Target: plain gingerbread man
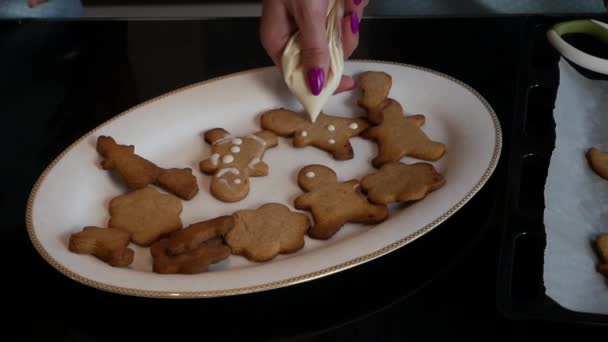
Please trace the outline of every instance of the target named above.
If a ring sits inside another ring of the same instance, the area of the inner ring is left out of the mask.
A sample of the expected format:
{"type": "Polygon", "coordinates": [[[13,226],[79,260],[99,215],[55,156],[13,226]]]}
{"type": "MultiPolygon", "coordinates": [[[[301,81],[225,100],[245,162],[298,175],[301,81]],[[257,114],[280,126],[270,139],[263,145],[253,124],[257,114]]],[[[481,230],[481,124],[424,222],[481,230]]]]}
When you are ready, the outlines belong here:
{"type": "Polygon", "coordinates": [[[425,117],[422,115],[405,116],[402,106],[396,100],[388,99],[385,106],[381,112],[381,123],[368,129],[362,134],[364,138],[375,140],[378,145],[378,155],[373,159],[372,163],[374,167],[379,168],[388,163],[398,161],[403,157],[408,156],[428,161],[435,161],[441,158],[445,154],[446,148],[445,144],[433,141],[422,131],[421,127],[425,122],[425,117]]]}

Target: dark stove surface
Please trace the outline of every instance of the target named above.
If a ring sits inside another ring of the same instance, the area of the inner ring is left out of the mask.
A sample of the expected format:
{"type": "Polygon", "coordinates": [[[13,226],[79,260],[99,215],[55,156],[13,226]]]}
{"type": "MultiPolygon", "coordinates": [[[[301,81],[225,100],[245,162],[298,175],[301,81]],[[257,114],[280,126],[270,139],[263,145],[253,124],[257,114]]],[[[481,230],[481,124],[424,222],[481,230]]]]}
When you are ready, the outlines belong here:
{"type": "Polygon", "coordinates": [[[270,64],[257,39],[257,19],[182,20],[137,20],[0,22],[0,107],[6,128],[1,140],[5,155],[0,170],[0,205],[6,260],[12,260],[3,267],[6,302],[2,307],[12,317],[4,324],[27,339],[101,341],[124,339],[291,340],[401,341],[407,339],[436,339],[447,336],[461,340],[526,340],[541,336],[608,333],[604,330],[544,321],[537,317],[520,321],[510,319],[519,313],[503,303],[513,303],[511,291],[503,292],[506,279],[503,244],[510,218],[509,164],[515,154],[512,144],[521,130],[522,89],[527,89],[534,18],[505,18],[413,19],[368,19],[362,23],[359,49],[352,58],[394,61],[427,67],[456,77],[479,91],[497,111],[504,132],[503,152],[498,168],[486,186],[461,211],[427,235],[397,251],[356,268],[299,285],[251,295],[201,300],[162,300],[126,297],[90,289],[54,271],[34,250],[25,232],[25,206],[31,187],[47,164],[72,142],[107,119],[139,103],[179,87],[221,75],[270,64]],[[19,323],[28,324],[26,329],[16,328],[19,323]]]}

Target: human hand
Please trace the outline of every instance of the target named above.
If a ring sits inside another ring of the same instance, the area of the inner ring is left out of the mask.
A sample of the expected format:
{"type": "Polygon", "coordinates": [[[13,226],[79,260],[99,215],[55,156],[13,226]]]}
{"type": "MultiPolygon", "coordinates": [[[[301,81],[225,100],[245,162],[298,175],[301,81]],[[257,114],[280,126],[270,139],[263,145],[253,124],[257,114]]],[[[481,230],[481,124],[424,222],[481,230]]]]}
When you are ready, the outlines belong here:
{"type": "MultiPolygon", "coordinates": [[[[293,33],[299,30],[301,35],[301,55],[304,68],[307,72],[310,90],[315,96],[320,93],[324,85],[325,76],[328,72],[330,61],[328,43],[326,35],[326,19],[328,0],[264,0],[261,20],[260,33],[261,43],[270,57],[277,66],[281,66],[281,57],[286,46],[293,33]]],[[[342,20],[342,32],[344,59],[348,59],[359,43],[359,23],[364,9],[370,0],[337,0],[344,1],[344,16],[342,20]]],[[[336,92],[344,91],[356,87],[356,82],[352,77],[343,76],[336,92]]]]}
{"type": "Polygon", "coordinates": [[[32,8],[36,7],[42,4],[47,2],[49,0],[27,0],[28,5],[31,9],[32,8]]]}

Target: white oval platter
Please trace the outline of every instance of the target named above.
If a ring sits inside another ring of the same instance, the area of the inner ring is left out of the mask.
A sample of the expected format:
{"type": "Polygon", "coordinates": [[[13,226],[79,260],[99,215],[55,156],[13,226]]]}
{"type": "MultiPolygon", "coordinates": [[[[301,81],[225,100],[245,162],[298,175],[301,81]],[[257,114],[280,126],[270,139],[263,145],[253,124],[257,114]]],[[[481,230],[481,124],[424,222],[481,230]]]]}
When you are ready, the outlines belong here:
{"type": "MultiPolygon", "coordinates": [[[[344,72],[352,75],[369,70],[384,71],[392,76],[393,82],[389,96],[402,104],[407,114],[425,114],[426,122],[423,128],[430,138],[447,144],[447,154],[433,165],[446,179],[445,186],[410,206],[392,205],[390,217],[379,225],[347,224],[329,240],[323,241],[306,238],[305,247],[294,254],[281,255],[266,263],[255,263],[234,255],[212,267],[209,272],[192,275],[163,275],[152,272],[152,260],[148,249],[130,245],[135,251],[134,263],[125,269],[112,267],[91,256],[74,254],[67,247],[70,235],[89,225],[105,226],[109,218],[107,207],[111,198],[125,193],[125,188],[99,166],[100,158],[94,147],[99,135],[111,135],[120,144],[134,145],[136,153],[162,166],[192,168],[200,186],[199,194],[192,200],[183,202],[182,218],[184,226],[243,209],[254,209],[268,202],[282,203],[293,209],[293,200],[302,193],[296,182],[296,173],[307,164],[323,164],[335,170],[340,181],[358,178],[375,171],[370,162],[376,153],[376,144],[360,137],[351,138],[355,156],[351,161],[336,161],[328,153],[312,147],[293,148],[289,139],[279,138],[279,146],[267,150],[264,159],[270,167],[269,176],[251,178],[250,193],[244,200],[234,203],[223,203],[209,194],[210,177],[199,172],[198,163],[209,156],[210,149],[201,136],[209,128],[221,127],[236,135],[244,135],[260,130],[259,115],[270,108],[284,107],[296,110],[302,109],[285,87],[277,68],[254,69],[188,86],[143,103],[113,118],[82,137],[56,158],[40,177],[30,195],[26,219],[29,236],[40,255],[56,269],[74,280],[99,289],[126,295],[169,298],[195,298],[234,295],[273,289],[312,280],[359,265],[404,246],[433,229],[465,205],[483,186],[494,171],[501,151],[502,137],[499,121],[491,106],[474,90],[461,82],[441,73],[410,65],[373,61],[348,61],[344,72]]],[[[334,95],[324,109],[327,114],[348,117],[365,115],[356,104],[359,94],[355,91],[334,95]]],[[[406,163],[418,160],[403,158],[406,163]]]]}

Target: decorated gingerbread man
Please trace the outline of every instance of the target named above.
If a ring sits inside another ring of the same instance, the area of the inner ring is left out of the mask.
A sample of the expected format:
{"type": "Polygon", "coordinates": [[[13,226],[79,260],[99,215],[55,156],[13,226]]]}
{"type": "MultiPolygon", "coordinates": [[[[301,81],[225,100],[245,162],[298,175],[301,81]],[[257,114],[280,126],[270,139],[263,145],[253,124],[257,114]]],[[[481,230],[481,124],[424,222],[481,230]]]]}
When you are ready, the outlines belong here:
{"type": "Polygon", "coordinates": [[[293,145],[296,147],[303,147],[311,145],[328,152],[337,160],[348,160],[354,158],[354,152],[350,142],[350,138],[357,136],[363,132],[369,125],[368,121],[363,118],[349,118],[332,116],[321,113],[313,123],[306,117],[299,113],[281,108],[265,112],[261,118],[261,124],[262,128],[273,132],[281,136],[289,137],[293,136],[293,145]]]}
{"type": "Polygon", "coordinates": [[[210,188],[212,194],[220,200],[227,202],[235,202],[244,198],[249,193],[249,177],[266,176],[269,169],[267,164],[261,160],[267,148],[275,147],[278,143],[277,135],[268,131],[262,131],[244,136],[236,137],[231,135],[223,129],[216,128],[206,132],[204,136],[207,143],[211,144],[212,153],[210,157],[200,162],[200,168],[202,172],[214,175],[210,188]]]}

